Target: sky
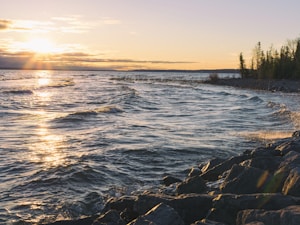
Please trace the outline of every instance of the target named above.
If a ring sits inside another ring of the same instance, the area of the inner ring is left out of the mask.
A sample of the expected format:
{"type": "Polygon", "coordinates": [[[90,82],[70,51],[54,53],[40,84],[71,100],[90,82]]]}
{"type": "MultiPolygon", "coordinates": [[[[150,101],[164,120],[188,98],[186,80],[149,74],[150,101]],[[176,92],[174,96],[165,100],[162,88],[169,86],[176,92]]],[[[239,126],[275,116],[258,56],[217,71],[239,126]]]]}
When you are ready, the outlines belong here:
{"type": "Polygon", "coordinates": [[[239,65],[239,55],[242,51],[245,58],[249,59],[256,44],[260,41],[264,49],[268,49],[271,45],[278,49],[290,39],[300,38],[299,19],[300,0],[185,0],[91,0],[0,0],[0,68],[9,68],[68,69],[115,69],[120,70],[143,69],[180,69],[187,70],[210,69],[236,69],[239,65]]]}

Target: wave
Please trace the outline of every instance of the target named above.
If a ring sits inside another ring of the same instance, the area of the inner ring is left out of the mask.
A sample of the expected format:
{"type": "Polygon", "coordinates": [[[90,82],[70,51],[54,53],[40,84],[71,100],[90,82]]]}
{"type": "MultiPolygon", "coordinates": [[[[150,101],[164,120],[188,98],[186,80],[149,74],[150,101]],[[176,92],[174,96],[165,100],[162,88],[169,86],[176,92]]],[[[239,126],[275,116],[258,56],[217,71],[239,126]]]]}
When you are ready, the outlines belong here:
{"type": "Polygon", "coordinates": [[[123,111],[123,110],[115,106],[104,106],[96,109],[83,111],[79,111],[72,113],[69,114],[63,117],[57,118],[54,120],[57,122],[79,122],[84,120],[92,116],[95,116],[102,113],[113,114],[118,113],[122,113],[123,111]]]}
{"type": "Polygon", "coordinates": [[[32,90],[28,90],[24,89],[26,90],[11,90],[1,92],[4,94],[8,94],[21,95],[30,95],[34,93],[32,90]]]}
{"type": "Polygon", "coordinates": [[[293,132],[294,131],[277,131],[263,130],[259,130],[261,131],[247,132],[249,131],[243,132],[239,132],[238,136],[241,136],[246,138],[246,139],[262,141],[267,141],[279,139],[287,138],[292,136],[293,132]]]}
{"type": "Polygon", "coordinates": [[[263,102],[263,101],[260,97],[256,96],[249,98],[250,101],[257,102],[263,102]]]}
{"type": "Polygon", "coordinates": [[[275,109],[276,110],[273,114],[274,116],[282,118],[285,118],[291,121],[293,125],[296,130],[300,129],[300,112],[298,111],[293,111],[288,108],[285,104],[281,104],[273,102],[269,102],[267,106],[275,109]]]}

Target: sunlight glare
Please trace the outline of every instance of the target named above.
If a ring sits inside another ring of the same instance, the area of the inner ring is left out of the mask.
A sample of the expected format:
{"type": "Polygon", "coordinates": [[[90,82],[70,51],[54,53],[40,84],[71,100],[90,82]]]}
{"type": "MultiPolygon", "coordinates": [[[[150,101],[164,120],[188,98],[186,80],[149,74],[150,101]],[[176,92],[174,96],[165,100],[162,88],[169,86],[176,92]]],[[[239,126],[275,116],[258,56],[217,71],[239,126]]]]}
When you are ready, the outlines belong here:
{"type": "Polygon", "coordinates": [[[47,39],[40,38],[36,38],[22,44],[22,48],[25,50],[36,53],[37,54],[49,54],[59,52],[59,50],[55,45],[54,43],[47,39]]]}

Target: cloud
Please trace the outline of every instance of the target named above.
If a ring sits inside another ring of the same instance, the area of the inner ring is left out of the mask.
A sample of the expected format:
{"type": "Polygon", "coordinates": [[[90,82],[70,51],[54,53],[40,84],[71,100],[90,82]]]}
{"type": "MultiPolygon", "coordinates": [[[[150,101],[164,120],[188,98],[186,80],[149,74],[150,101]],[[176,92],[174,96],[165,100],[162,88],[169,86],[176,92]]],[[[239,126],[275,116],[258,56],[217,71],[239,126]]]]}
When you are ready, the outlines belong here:
{"type": "Polygon", "coordinates": [[[4,30],[9,29],[9,28],[12,24],[13,22],[9,20],[1,19],[0,20],[0,30],[4,30]]]}
{"type": "Polygon", "coordinates": [[[96,55],[78,51],[70,52],[47,54],[41,55],[37,55],[33,52],[24,51],[16,52],[10,52],[6,48],[0,49],[0,68],[19,69],[84,69],[126,69],[130,68],[134,69],[141,68],[147,68],[152,66],[164,64],[175,64],[192,63],[194,62],[178,61],[168,61],[146,60],[124,59],[105,58],[105,55],[96,55]]]}
{"type": "Polygon", "coordinates": [[[121,24],[121,21],[119,20],[108,17],[104,17],[106,18],[103,18],[102,23],[106,25],[116,25],[121,24]]]}

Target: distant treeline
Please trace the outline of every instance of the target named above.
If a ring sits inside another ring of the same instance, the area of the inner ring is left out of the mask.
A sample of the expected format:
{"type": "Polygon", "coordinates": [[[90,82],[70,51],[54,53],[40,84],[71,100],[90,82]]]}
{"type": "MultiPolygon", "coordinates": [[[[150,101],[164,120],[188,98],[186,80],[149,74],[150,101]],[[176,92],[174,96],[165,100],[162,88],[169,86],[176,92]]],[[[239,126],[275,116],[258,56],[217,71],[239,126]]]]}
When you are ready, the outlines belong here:
{"type": "Polygon", "coordinates": [[[272,47],[268,51],[264,52],[261,48],[261,44],[262,43],[258,42],[253,51],[253,56],[250,63],[250,67],[247,67],[242,53],[241,52],[239,57],[240,65],[240,71],[242,78],[247,78],[270,79],[300,79],[300,38],[293,40],[289,40],[286,45],[281,47],[280,52],[272,47]]]}

